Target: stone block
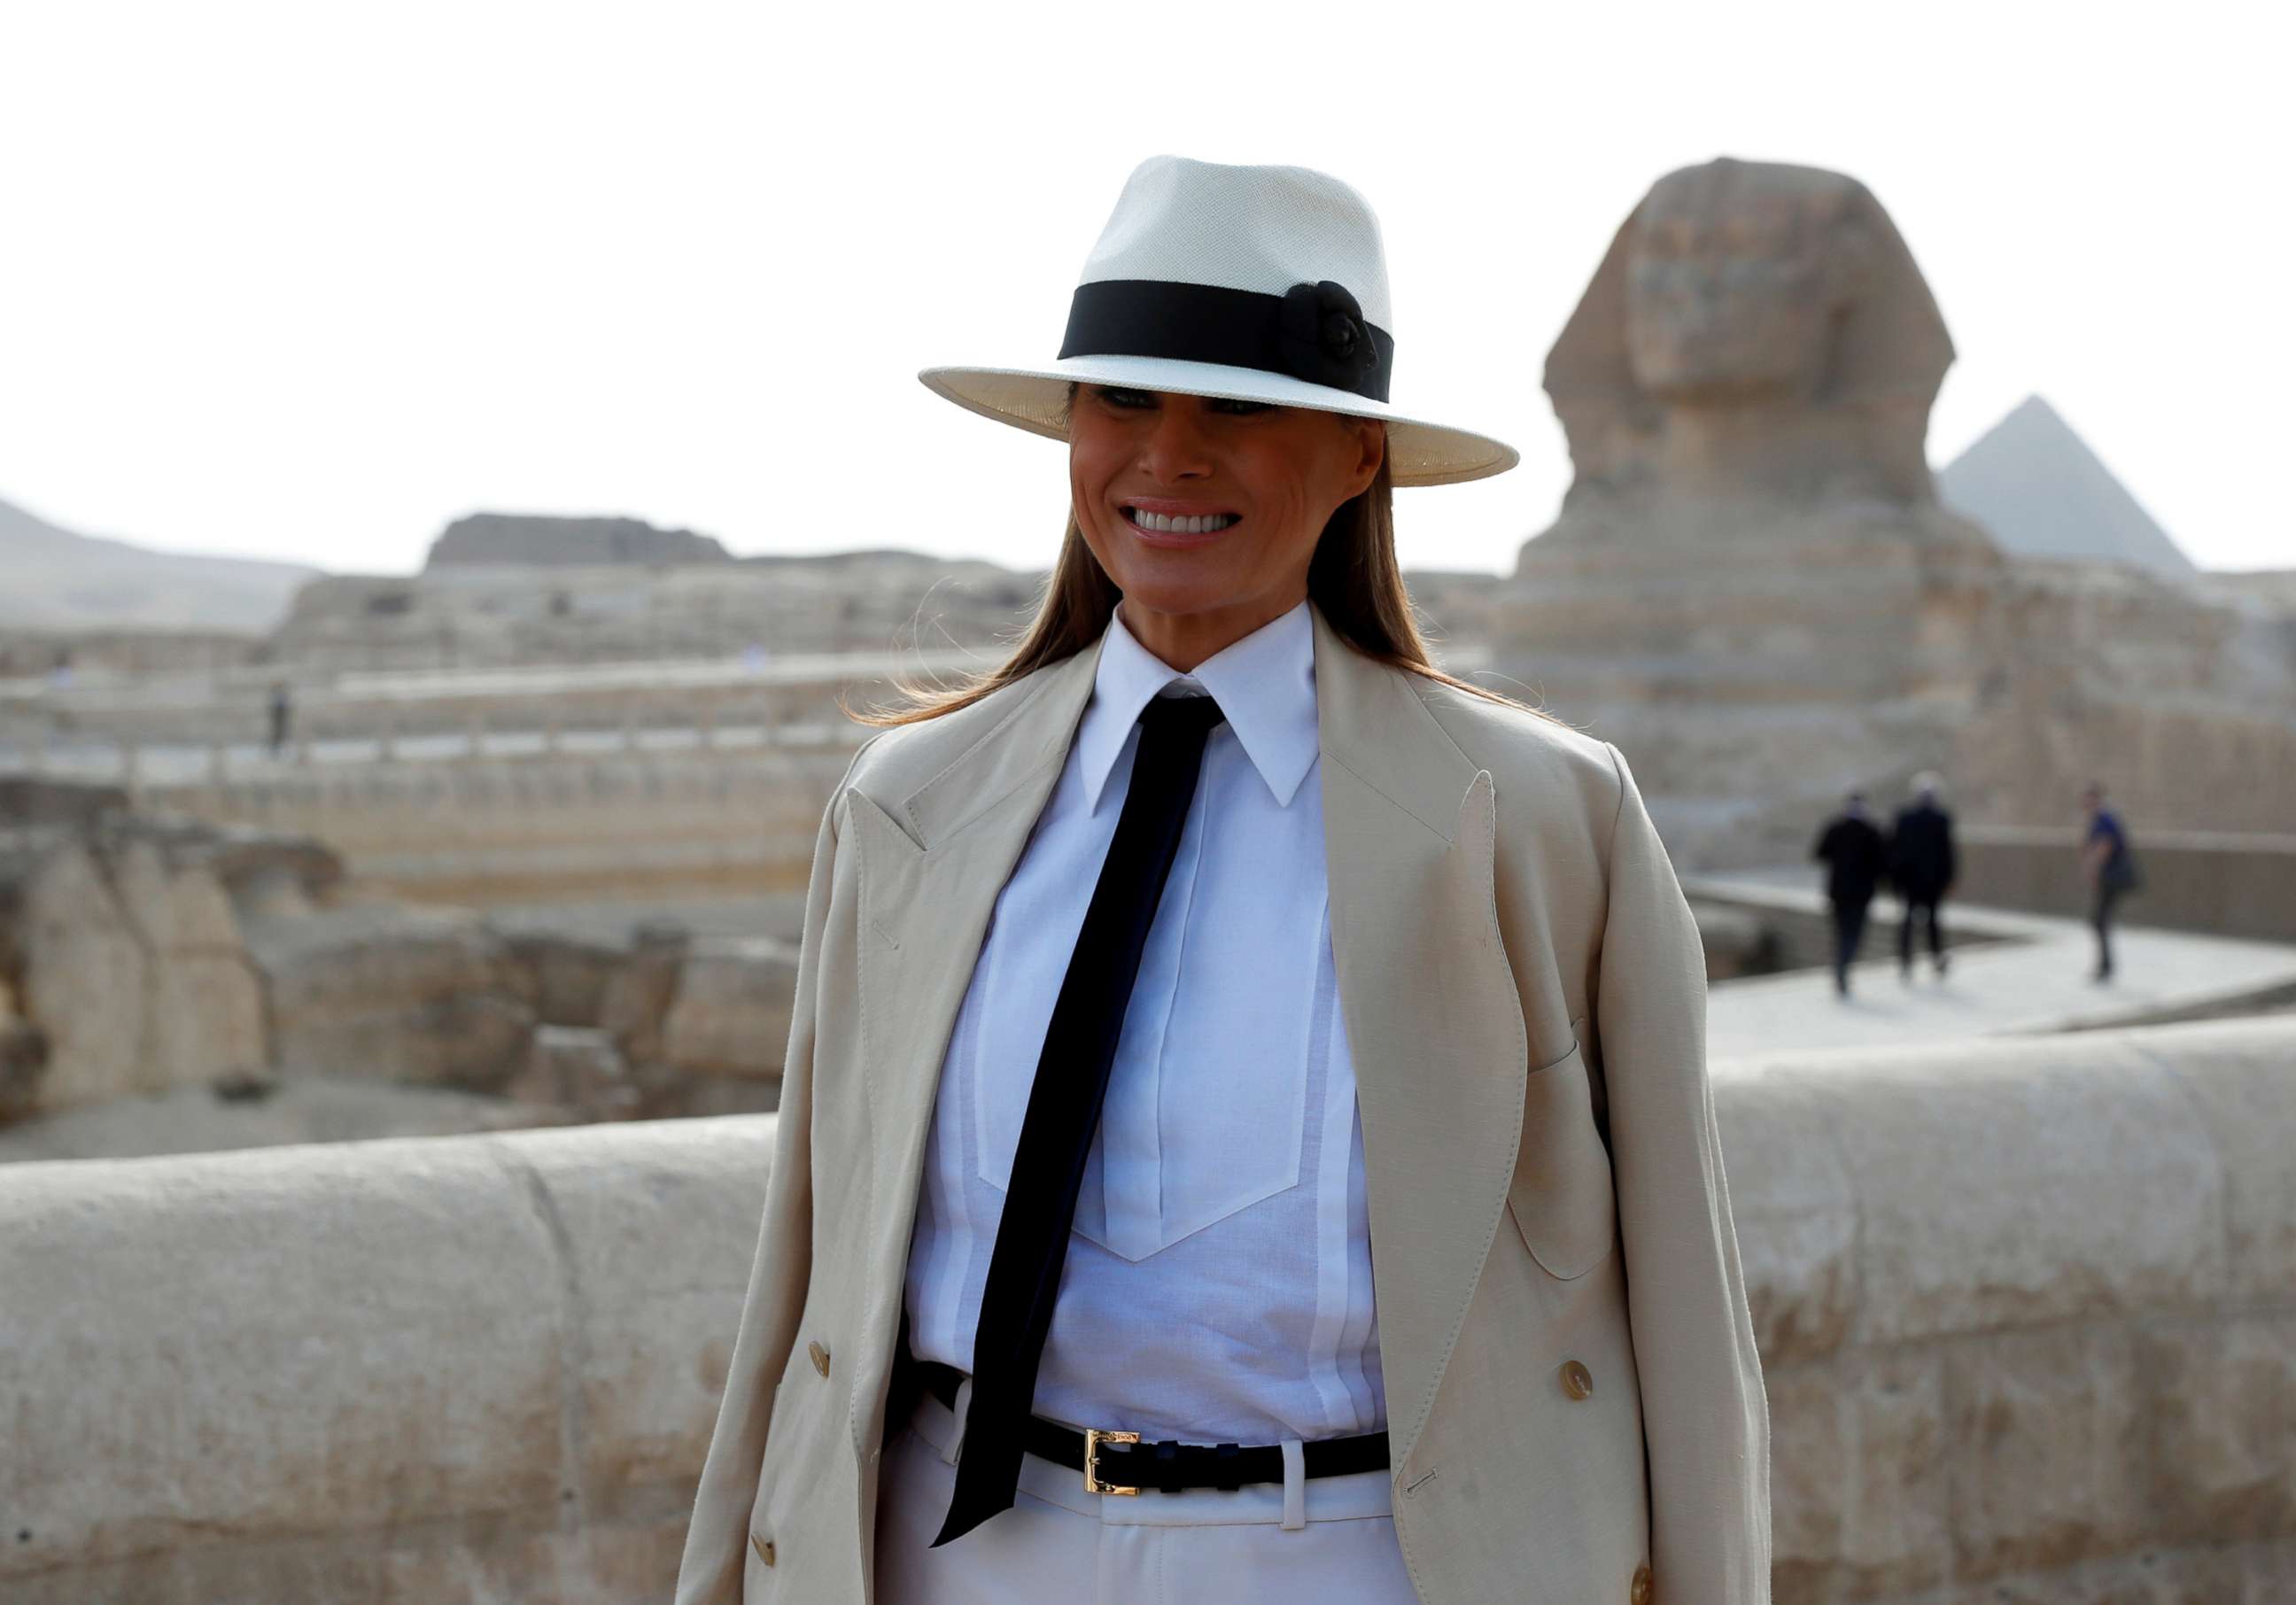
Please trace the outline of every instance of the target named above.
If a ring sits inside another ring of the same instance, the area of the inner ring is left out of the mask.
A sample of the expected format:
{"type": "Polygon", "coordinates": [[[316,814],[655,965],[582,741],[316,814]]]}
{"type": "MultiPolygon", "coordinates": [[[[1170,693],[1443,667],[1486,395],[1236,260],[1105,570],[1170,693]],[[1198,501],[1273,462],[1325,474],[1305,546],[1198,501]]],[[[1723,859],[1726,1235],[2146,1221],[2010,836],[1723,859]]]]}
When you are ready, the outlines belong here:
{"type": "Polygon", "coordinates": [[[75,841],[48,854],[32,872],[25,891],[19,940],[24,963],[21,1002],[24,1014],[44,1032],[49,1049],[38,1101],[47,1110],[98,1102],[148,1089],[144,1067],[144,997],[149,969],[144,946],[91,849],[75,841]]]}
{"type": "Polygon", "coordinates": [[[1854,1196],[1833,1138],[1824,1101],[1808,1088],[1789,1081],[1765,1078],[1735,1082],[1717,1107],[1732,1209],[1757,1340],[1767,1365],[1826,1355],[1844,1341],[1853,1320],[1857,1290],[1857,1221],[1854,1196]]]}
{"type": "Polygon", "coordinates": [[[1944,1581],[1951,1552],[1948,1504],[1948,1466],[1941,1361],[1931,1347],[1923,1346],[1771,1370],[1765,1377],[1772,1422],[1773,1589],[1778,1605],[1907,1595],[1944,1581]]]}
{"type": "Polygon", "coordinates": [[[504,933],[511,954],[532,975],[538,1018],[545,1026],[595,1027],[601,1023],[602,1005],[616,974],[628,960],[628,950],[621,945],[555,932],[521,929],[504,933]]]}
{"type": "Polygon", "coordinates": [[[778,1110],[782,1088],[780,1078],[758,1079],[703,1076],[660,1081],[648,1090],[646,1107],[648,1118],[705,1118],[768,1113],[778,1110]]]}
{"type": "Polygon", "coordinates": [[[2158,1530],[2145,1441],[2146,1394],[2136,1342],[2128,1327],[2061,1327],[1944,1346],[1952,1541],[1956,1576],[1964,1582],[2021,1571],[2069,1567],[2145,1547],[2158,1530]]]}
{"type": "Polygon", "coordinates": [[[2149,1498],[2165,1537],[2182,1542],[2218,1542],[2232,1538],[2296,1538],[2296,1314],[2225,1321],[2202,1318],[2147,1323],[2137,1331],[2136,1351],[2146,1413],[2151,1480],[2149,1498]]]}
{"type": "MultiPolygon", "coordinates": [[[[366,1535],[522,1513],[528,1521],[554,1525],[562,1502],[563,1353],[574,1322],[562,1262],[521,1178],[479,1140],[283,1149],[172,1159],[16,1165],[0,1181],[0,1285],[7,1289],[0,1396],[10,1401],[0,1495],[10,1529],[0,1547],[0,1598],[55,1568],[94,1568],[160,1552],[354,1531],[366,1535]]],[[[330,1586],[273,1598],[347,1599],[330,1586]]],[[[152,1599],[154,1592],[56,1595],[152,1599]]]]}
{"type": "Polygon", "coordinates": [[[299,1020],[279,1028],[275,1064],[282,1075],[350,1074],[408,1083],[497,1093],[523,1065],[535,1024],[531,1005],[497,994],[461,994],[422,998],[346,1016],[299,1020]]]}
{"type": "Polygon", "coordinates": [[[643,1070],[661,1058],[663,1024],[678,987],[679,976],[692,938],[683,927],[669,922],[647,922],[632,930],[630,956],[610,979],[600,1005],[597,1024],[614,1036],[629,1062],[643,1070]]]}
{"type": "Polygon", "coordinates": [[[195,864],[170,867],[157,839],[133,837],[122,843],[112,861],[112,878],[120,901],[151,950],[161,954],[207,952],[237,954],[243,949],[237,918],[224,887],[208,869],[195,864]]]}
{"type": "Polygon", "coordinates": [[[45,1034],[31,1022],[0,1009],[0,1124],[23,1118],[36,1111],[40,1102],[40,1085],[48,1060],[48,1044],[45,1034]]]}
{"type": "Polygon", "coordinates": [[[261,991],[246,955],[234,908],[219,880],[196,859],[198,843],[176,852],[159,835],[125,833],[115,844],[109,863],[111,882],[146,957],[140,1080],[147,1092],[260,1073],[269,1065],[261,991]]]}
{"type": "Polygon", "coordinates": [[[662,1057],[671,1067],[689,1074],[751,1078],[780,1076],[791,1027],[798,957],[797,947],[773,938],[714,938],[694,943],[680,969],[676,991],[663,1026],[662,1057]]]}
{"type": "Polygon", "coordinates": [[[2206,1304],[2226,1286],[2223,1183],[2214,1145],[2178,1085],[2152,1060],[2103,1033],[1961,1044],[1948,1061],[1917,1065],[1901,1054],[1846,1054],[1822,1071],[1793,1074],[1823,1094],[1860,1217],[1857,1341],[1876,1343],[2206,1304]]]}
{"type": "Polygon", "coordinates": [[[283,1075],[356,1075],[494,1091],[525,1065],[535,1020],[530,979],[478,916],[464,911],[357,904],[294,920],[250,921],[250,950],[264,978],[268,996],[274,1062],[283,1075]]]}
{"type": "Polygon", "coordinates": [[[2177,1549],[2150,1549],[2077,1566],[1990,1577],[1937,1596],[1924,1596],[1925,1605],[2289,1605],[2291,1578],[2296,1578],[2296,1544],[2211,1544],[2177,1549]]]}
{"type": "Polygon", "coordinates": [[[698,1472],[711,1430],[744,1295],[771,1166],[775,1127],[770,1117],[636,1124],[603,1128],[522,1133],[491,1139],[531,1175],[563,1238],[573,1286],[594,1291],[584,1298],[580,1386],[586,1427],[587,1499],[603,1500],[616,1488],[660,1482],[684,1488],[698,1472]]]}
{"type": "Polygon", "coordinates": [[[118,786],[21,774],[0,775],[0,827],[64,826],[79,832],[94,827],[108,815],[125,810],[128,802],[125,790],[118,786]]]}
{"type": "Polygon", "coordinates": [[[145,1036],[152,1080],[168,1087],[262,1075],[269,1065],[262,995],[258,979],[244,956],[217,951],[168,955],[154,964],[148,1003],[151,1017],[145,1036]]]}
{"type": "Polygon", "coordinates": [[[332,1530],[315,1535],[220,1536],[204,1544],[145,1552],[118,1560],[6,1582],[7,1605],[503,1605],[505,1601],[547,1601],[552,1605],[619,1605],[668,1598],[674,1587],[685,1520],[659,1520],[647,1527],[586,1526],[568,1531],[496,1514],[347,1537],[332,1530]]]}
{"type": "Polygon", "coordinates": [[[641,1112],[642,1095],[612,1038],[601,1029],[545,1025],[535,1028],[527,1065],[504,1090],[507,1097],[571,1110],[594,1120],[631,1119],[641,1112]]]}
{"type": "Polygon", "coordinates": [[[238,824],[215,826],[205,849],[209,868],[239,906],[273,903],[306,907],[340,884],[346,872],[342,856],[335,848],[309,835],[238,824]]]}
{"type": "Polygon", "coordinates": [[[2124,1034],[2132,1047],[2168,1067],[2219,1154],[2225,1170],[2229,1292],[2236,1300],[2286,1303],[2296,1290],[2296,1142],[2291,1141],[2285,1113],[2296,1103],[2296,1051],[2290,1043],[2285,1016],[2152,1028],[2124,1034]]]}

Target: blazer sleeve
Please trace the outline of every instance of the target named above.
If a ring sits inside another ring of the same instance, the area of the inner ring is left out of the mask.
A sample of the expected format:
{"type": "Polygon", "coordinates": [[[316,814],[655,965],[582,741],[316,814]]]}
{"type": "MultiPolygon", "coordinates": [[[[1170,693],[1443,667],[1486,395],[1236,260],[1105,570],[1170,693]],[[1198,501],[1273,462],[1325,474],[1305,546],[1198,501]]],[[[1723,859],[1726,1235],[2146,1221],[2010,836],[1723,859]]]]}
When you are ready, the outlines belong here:
{"type": "Polygon", "coordinates": [[[1608,856],[1608,899],[1596,985],[1596,1024],[1608,1103],[1630,1325],[1642,1398],[1651,1502],[1651,1560],[1656,1598],[1671,1605],[1759,1605],[1769,1598],[1768,1414],[1732,1219],[1705,1058],[1706,971],[1699,931],[1623,755],[1609,748],[1620,790],[1608,856]]]}
{"type": "Polygon", "coordinates": [[[837,818],[846,787],[873,737],[858,749],[823,812],[811,862],[800,958],[781,1089],[772,1168],[742,1318],[684,1549],[675,1605],[740,1605],[749,1523],[761,1470],[775,1383],[787,1363],[810,1275],[812,1247],[811,1120],[818,962],[833,881],[838,844],[837,818]]]}

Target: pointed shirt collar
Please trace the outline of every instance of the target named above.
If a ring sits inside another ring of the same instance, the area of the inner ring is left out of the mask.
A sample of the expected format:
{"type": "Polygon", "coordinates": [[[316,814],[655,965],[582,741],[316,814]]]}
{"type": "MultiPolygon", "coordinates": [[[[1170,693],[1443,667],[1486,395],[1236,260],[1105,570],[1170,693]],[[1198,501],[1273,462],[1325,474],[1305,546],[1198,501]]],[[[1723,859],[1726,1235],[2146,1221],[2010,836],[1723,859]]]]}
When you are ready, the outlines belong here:
{"type": "Polygon", "coordinates": [[[1077,740],[1088,807],[1096,811],[1110,774],[1149,699],[1169,690],[1172,694],[1210,693],[1279,806],[1287,807],[1316,758],[1318,749],[1312,619],[1305,599],[1294,608],[1213,655],[1187,675],[1174,669],[1141,644],[1124,624],[1119,608],[1108,625],[1090,703],[1083,715],[1077,740]]]}

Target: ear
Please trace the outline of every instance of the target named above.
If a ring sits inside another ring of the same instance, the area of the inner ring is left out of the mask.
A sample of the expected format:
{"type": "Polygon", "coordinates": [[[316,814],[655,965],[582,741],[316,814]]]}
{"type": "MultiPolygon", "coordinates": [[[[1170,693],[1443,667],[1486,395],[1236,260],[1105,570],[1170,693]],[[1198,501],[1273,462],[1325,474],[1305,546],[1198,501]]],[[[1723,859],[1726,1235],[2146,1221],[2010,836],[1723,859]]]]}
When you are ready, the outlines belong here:
{"type": "Polygon", "coordinates": [[[1376,479],[1386,454],[1387,429],[1384,421],[1341,415],[1341,422],[1346,427],[1357,453],[1349,483],[1346,499],[1351,500],[1367,491],[1376,479]]]}

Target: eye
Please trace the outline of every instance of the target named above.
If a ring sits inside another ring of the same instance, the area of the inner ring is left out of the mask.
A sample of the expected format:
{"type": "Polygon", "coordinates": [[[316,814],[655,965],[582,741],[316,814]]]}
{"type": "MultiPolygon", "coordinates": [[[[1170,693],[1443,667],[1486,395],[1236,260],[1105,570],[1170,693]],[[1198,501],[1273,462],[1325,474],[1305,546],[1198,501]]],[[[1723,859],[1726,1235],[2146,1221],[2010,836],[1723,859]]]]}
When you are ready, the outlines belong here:
{"type": "Polygon", "coordinates": [[[1207,403],[1210,410],[1237,415],[1250,415],[1270,413],[1281,410],[1276,405],[1261,402],[1230,398],[1212,398],[1207,403]]]}
{"type": "Polygon", "coordinates": [[[1142,389],[1102,386],[1096,388],[1096,395],[1109,405],[1126,410],[1152,410],[1157,404],[1154,393],[1142,389]]]}

